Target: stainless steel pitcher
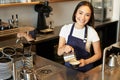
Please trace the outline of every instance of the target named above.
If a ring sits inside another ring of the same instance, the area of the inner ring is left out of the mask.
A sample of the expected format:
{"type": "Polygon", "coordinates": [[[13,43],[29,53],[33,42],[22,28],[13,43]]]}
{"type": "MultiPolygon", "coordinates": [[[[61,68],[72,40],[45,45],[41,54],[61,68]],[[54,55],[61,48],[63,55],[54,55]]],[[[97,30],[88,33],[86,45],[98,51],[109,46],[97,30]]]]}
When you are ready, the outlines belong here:
{"type": "Polygon", "coordinates": [[[117,65],[117,56],[115,54],[111,54],[109,57],[108,66],[111,67],[116,67],[117,65]]]}
{"type": "Polygon", "coordinates": [[[71,53],[64,53],[64,56],[63,57],[65,62],[68,62],[72,59],[76,59],[75,53],[73,52],[69,52],[71,53]]]}
{"type": "Polygon", "coordinates": [[[28,68],[29,67],[24,67],[22,72],[23,78],[25,80],[36,80],[34,77],[34,75],[33,70],[28,68]]]}

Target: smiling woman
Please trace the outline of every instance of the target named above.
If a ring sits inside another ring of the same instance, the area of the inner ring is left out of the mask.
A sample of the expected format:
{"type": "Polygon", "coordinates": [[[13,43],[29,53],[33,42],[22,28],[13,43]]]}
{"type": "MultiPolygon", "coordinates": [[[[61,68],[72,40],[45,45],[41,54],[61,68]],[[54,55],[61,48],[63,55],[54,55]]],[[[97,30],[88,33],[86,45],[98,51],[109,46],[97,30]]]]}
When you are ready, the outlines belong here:
{"type": "MultiPolygon", "coordinates": [[[[93,62],[94,62],[100,59],[101,57],[101,56],[100,39],[97,33],[93,27],[94,27],[94,17],[93,8],[91,4],[92,3],[90,3],[86,1],[82,1],[79,3],[78,4],[75,9],[72,17],[73,23],[66,25],[63,26],[61,30],[59,36],[61,37],[59,37],[58,54],[59,56],[64,55],[64,53],[74,52],[76,56],[77,61],[79,61],[79,63],[80,63],[78,68],[76,69],[83,72],[85,72],[93,68],[93,62]],[[95,54],[92,57],[91,54],[90,49],[92,45],[93,47],[93,49],[95,54]]],[[[65,64],[67,67],[71,67],[70,62],[65,62],[65,64]]]]}
{"type": "Polygon", "coordinates": [[[89,7],[87,6],[81,6],[78,10],[75,15],[76,17],[76,22],[79,22],[76,24],[76,28],[79,28],[77,29],[82,28],[84,27],[84,26],[89,20],[91,16],[91,11],[89,7]]]}

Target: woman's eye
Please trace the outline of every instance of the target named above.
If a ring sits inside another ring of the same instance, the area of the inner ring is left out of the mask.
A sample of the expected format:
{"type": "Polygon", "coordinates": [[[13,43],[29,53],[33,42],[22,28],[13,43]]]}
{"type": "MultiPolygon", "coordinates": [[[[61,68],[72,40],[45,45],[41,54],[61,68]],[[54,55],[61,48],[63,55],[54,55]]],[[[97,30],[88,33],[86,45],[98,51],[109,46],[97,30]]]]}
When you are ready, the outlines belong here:
{"type": "Polygon", "coordinates": [[[79,12],[79,14],[82,14],[82,12],[79,12]]]}
{"type": "Polygon", "coordinates": [[[90,16],[90,14],[86,14],[86,16],[90,16]]]}

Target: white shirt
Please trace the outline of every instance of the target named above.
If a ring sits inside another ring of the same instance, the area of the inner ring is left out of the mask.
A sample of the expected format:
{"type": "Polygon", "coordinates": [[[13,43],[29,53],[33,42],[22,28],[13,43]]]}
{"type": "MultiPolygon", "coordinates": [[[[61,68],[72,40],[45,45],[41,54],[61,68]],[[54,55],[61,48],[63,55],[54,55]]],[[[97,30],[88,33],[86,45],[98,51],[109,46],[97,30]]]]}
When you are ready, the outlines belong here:
{"type": "MultiPolygon", "coordinates": [[[[93,27],[89,26],[87,26],[88,28],[87,41],[86,45],[88,45],[85,47],[90,48],[91,43],[94,42],[101,40],[100,39],[97,33],[93,27]]],[[[59,35],[60,36],[65,38],[65,39],[67,43],[68,37],[69,35],[73,24],[66,24],[68,25],[64,25],[61,29],[59,35]]],[[[78,29],[74,27],[73,31],[72,36],[82,39],[84,39],[85,27],[81,29],[78,29]]]]}

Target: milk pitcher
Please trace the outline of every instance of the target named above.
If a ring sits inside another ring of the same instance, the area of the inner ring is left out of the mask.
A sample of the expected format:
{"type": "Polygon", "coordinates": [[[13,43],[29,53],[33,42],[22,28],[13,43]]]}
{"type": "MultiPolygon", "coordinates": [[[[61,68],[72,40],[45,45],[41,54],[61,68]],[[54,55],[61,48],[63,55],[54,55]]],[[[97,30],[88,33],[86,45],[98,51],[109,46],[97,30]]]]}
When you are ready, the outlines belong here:
{"type": "Polygon", "coordinates": [[[111,67],[116,67],[118,65],[117,62],[117,56],[115,54],[111,54],[109,57],[108,66],[111,67]]]}

